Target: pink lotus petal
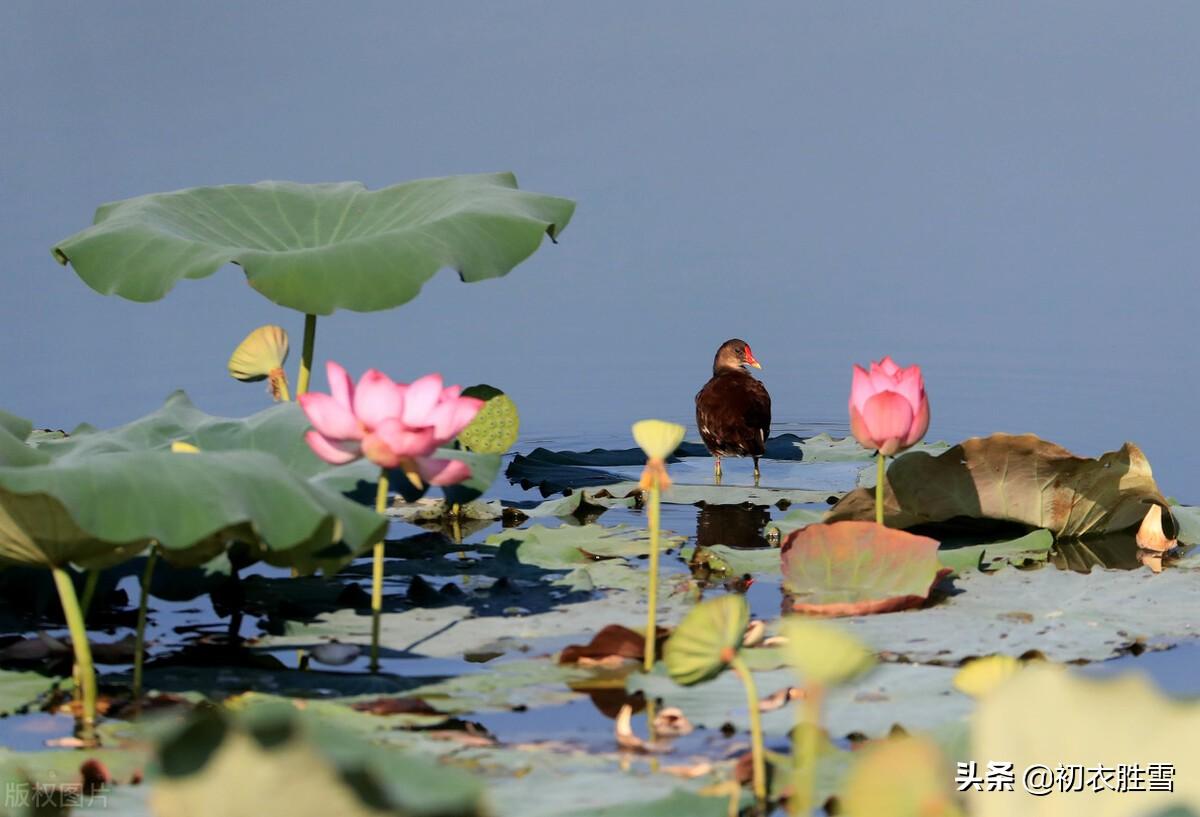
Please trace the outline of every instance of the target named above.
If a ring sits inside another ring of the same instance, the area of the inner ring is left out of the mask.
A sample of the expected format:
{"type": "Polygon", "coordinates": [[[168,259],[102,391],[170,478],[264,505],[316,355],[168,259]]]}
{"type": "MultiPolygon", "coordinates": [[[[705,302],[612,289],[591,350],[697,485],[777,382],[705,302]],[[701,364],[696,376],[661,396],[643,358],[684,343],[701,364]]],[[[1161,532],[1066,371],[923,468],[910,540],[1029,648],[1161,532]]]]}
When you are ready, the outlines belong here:
{"type": "Polygon", "coordinates": [[[433,428],[411,428],[398,419],[388,419],[375,428],[373,436],[383,443],[396,455],[402,457],[421,457],[430,455],[438,448],[433,428]]]}
{"type": "Polygon", "coordinates": [[[363,452],[369,460],[382,468],[397,468],[406,457],[397,453],[375,433],[371,432],[362,441],[363,452]]]}
{"type": "Polygon", "coordinates": [[[459,460],[420,458],[417,462],[419,472],[424,480],[431,485],[442,486],[456,484],[468,479],[471,474],[470,468],[466,463],[459,460]]]}
{"type": "Polygon", "coordinates": [[[343,367],[332,361],[327,361],[326,366],[327,379],[333,399],[349,411],[353,411],[353,404],[354,388],[350,377],[343,367]]]}
{"type": "Polygon", "coordinates": [[[363,435],[362,427],[351,411],[333,396],[317,392],[309,392],[298,396],[297,400],[309,421],[317,432],[327,438],[338,440],[354,440],[361,439],[363,435]]]}
{"type": "Polygon", "coordinates": [[[357,443],[330,441],[313,429],[305,433],[305,439],[316,456],[329,463],[336,465],[348,463],[357,459],[362,455],[357,443]]]}
{"type": "Polygon", "coordinates": [[[883,373],[890,377],[895,377],[900,368],[890,356],[885,356],[878,364],[883,373]]]}
{"type": "Polygon", "coordinates": [[[869,450],[877,449],[878,445],[862,417],[861,413],[852,402],[849,408],[850,418],[850,429],[851,433],[861,446],[869,450]]]}
{"type": "Polygon", "coordinates": [[[871,388],[873,393],[878,393],[886,391],[894,391],[896,388],[896,378],[888,374],[877,364],[873,363],[869,376],[871,383],[871,388]]]}
{"type": "Polygon", "coordinates": [[[908,448],[920,441],[925,435],[928,429],[930,418],[930,406],[928,400],[922,391],[920,404],[915,416],[909,433],[905,439],[903,444],[903,448],[908,448]]]}
{"type": "Polygon", "coordinates": [[[892,390],[898,392],[908,400],[914,414],[918,411],[922,400],[924,391],[922,375],[919,366],[915,365],[898,371],[895,385],[892,390]]]}
{"type": "Polygon", "coordinates": [[[399,417],[403,410],[406,398],[405,387],[396,383],[378,370],[371,369],[361,377],[354,395],[354,413],[367,429],[374,429],[385,421],[399,417]]]}
{"type": "Polygon", "coordinates": [[[912,408],[907,400],[901,395],[892,391],[883,391],[872,396],[867,402],[862,413],[862,418],[880,453],[890,456],[900,450],[911,429],[914,417],[912,408]]]}
{"type": "Polygon", "coordinates": [[[442,393],[442,379],[440,374],[434,373],[422,377],[412,382],[408,387],[403,408],[402,419],[407,425],[415,427],[430,426],[434,424],[431,418],[431,414],[437,406],[442,393]]]}
{"type": "Polygon", "coordinates": [[[860,413],[870,395],[875,393],[869,373],[856,363],[853,367],[853,375],[850,399],[850,405],[852,409],[857,408],[860,413]]]}
{"type": "Polygon", "coordinates": [[[485,401],[469,397],[458,397],[453,402],[440,404],[434,413],[434,431],[439,444],[447,442],[459,434],[477,415],[484,405],[485,401]]]}

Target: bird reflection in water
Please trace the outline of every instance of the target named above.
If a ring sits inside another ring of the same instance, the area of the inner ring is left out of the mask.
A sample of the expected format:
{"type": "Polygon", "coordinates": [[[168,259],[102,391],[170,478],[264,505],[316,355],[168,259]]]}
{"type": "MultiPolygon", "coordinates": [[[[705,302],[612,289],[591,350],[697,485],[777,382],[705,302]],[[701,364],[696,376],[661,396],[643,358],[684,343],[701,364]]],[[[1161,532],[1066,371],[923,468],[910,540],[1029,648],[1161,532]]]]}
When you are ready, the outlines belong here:
{"type": "Polygon", "coordinates": [[[721,545],[739,549],[768,547],[769,543],[764,534],[764,529],[771,519],[769,509],[748,504],[731,505],[705,504],[699,508],[697,517],[696,538],[698,547],[709,547],[721,545]]]}

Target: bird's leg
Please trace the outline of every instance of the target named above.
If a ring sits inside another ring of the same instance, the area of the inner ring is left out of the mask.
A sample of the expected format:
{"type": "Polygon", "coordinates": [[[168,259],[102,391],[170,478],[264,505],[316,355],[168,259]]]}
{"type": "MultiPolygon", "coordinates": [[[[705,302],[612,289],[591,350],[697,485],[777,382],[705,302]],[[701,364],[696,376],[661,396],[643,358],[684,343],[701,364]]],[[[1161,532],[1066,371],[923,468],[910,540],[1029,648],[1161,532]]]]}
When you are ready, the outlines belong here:
{"type": "Polygon", "coordinates": [[[757,456],[753,458],[754,466],[753,477],[754,475],[754,482],[755,488],[759,486],[760,479],[759,458],[757,456]]]}
{"type": "Polygon", "coordinates": [[[717,484],[720,484],[722,476],[721,456],[717,455],[714,455],[714,479],[717,484]]]}

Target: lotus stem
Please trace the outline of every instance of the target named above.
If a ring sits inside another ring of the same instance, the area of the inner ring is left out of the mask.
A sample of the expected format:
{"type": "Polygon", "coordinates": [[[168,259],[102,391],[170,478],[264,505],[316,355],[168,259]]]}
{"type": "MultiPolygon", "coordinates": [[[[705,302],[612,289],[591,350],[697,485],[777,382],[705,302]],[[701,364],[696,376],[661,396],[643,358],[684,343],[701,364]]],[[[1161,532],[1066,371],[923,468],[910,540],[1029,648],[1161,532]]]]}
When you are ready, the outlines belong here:
{"type": "Polygon", "coordinates": [[[61,605],[69,628],[83,699],[82,736],[87,741],[93,740],[96,715],[97,688],[94,667],[83,616],[70,574],[63,567],[54,567],[52,570],[61,605]]]}
{"type": "Polygon", "coordinates": [[[751,672],[739,656],[735,655],[729,665],[741,680],[745,690],[750,716],[752,764],[752,784],[754,795],[760,805],[766,804],[767,794],[765,756],[759,697],[751,672]]]}
{"type": "Polygon", "coordinates": [[[82,598],[80,602],[81,613],[86,622],[87,616],[97,588],[100,571],[97,569],[89,569],[86,573],[86,575],[82,598]]]}
{"type": "Polygon", "coordinates": [[[886,456],[881,452],[877,452],[877,470],[876,493],[875,511],[876,523],[880,525],[884,525],[884,485],[886,469],[886,456]]]}
{"type": "MultiPolygon", "coordinates": [[[[371,606],[372,612],[372,635],[369,670],[373,672],[379,671],[379,646],[381,625],[384,548],[386,529],[385,533],[375,545],[373,553],[371,606]]],[[[381,514],[385,513],[388,491],[387,473],[381,470],[376,497],[376,511],[381,514]]]]}
{"type": "Polygon", "coordinates": [[[134,705],[134,711],[140,714],[143,684],[143,669],[145,657],[145,635],[148,613],[148,602],[150,594],[150,588],[158,554],[157,548],[152,548],[149,553],[141,580],[141,591],[138,610],[135,651],[133,671],[132,694],[134,705]]]}
{"type": "Polygon", "coordinates": [[[290,402],[291,398],[289,388],[287,374],[280,368],[273,371],[270,376],[270,381],[271,393],[277,402],[290,402]]]}
{"type": "Polygon", "coordinates": [[[805,687],[803,704],[796,707],[797,719],[793,739],[793,789],[788,805],[788,813],[794,817],[801,817],[810,814],[814,797],[815,767],[823,691],[818,685],[805,687]]]}
{"type": "Polygon", "coordinates": [[[297,397],[308,392],[312,366],[317,316],[313,314],[305,314],[305,320],[302,350],[296,390],[297,397]]]}
{"type": "Polygon", "coordinates": [[[653,476],[649,488],[649,503],[647,511],[649,524],[650,547],[649,558],[649,575],[648,582],[649,590],[647,620],[644,647],[644,671],[648,673],[652,671],[656,658],[657,611],[659,559],[660,515],[660,484],[657,476],[653,476]]]}

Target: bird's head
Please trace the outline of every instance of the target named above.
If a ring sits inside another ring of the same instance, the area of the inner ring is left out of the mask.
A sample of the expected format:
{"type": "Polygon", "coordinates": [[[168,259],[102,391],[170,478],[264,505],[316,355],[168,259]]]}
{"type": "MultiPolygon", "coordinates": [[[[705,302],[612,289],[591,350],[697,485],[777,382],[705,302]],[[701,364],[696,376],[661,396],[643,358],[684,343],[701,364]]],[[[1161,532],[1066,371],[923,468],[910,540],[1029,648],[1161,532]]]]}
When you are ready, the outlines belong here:
{"type": "Polygon", "coordinates": [[[718,349],[713,366],[714,373],[729,369],[739,369],[743,366],[749,366],[759,369],[763,368],[753,354],[749,345],[743,340],[734,338],[727,341],[718,349]]]}

